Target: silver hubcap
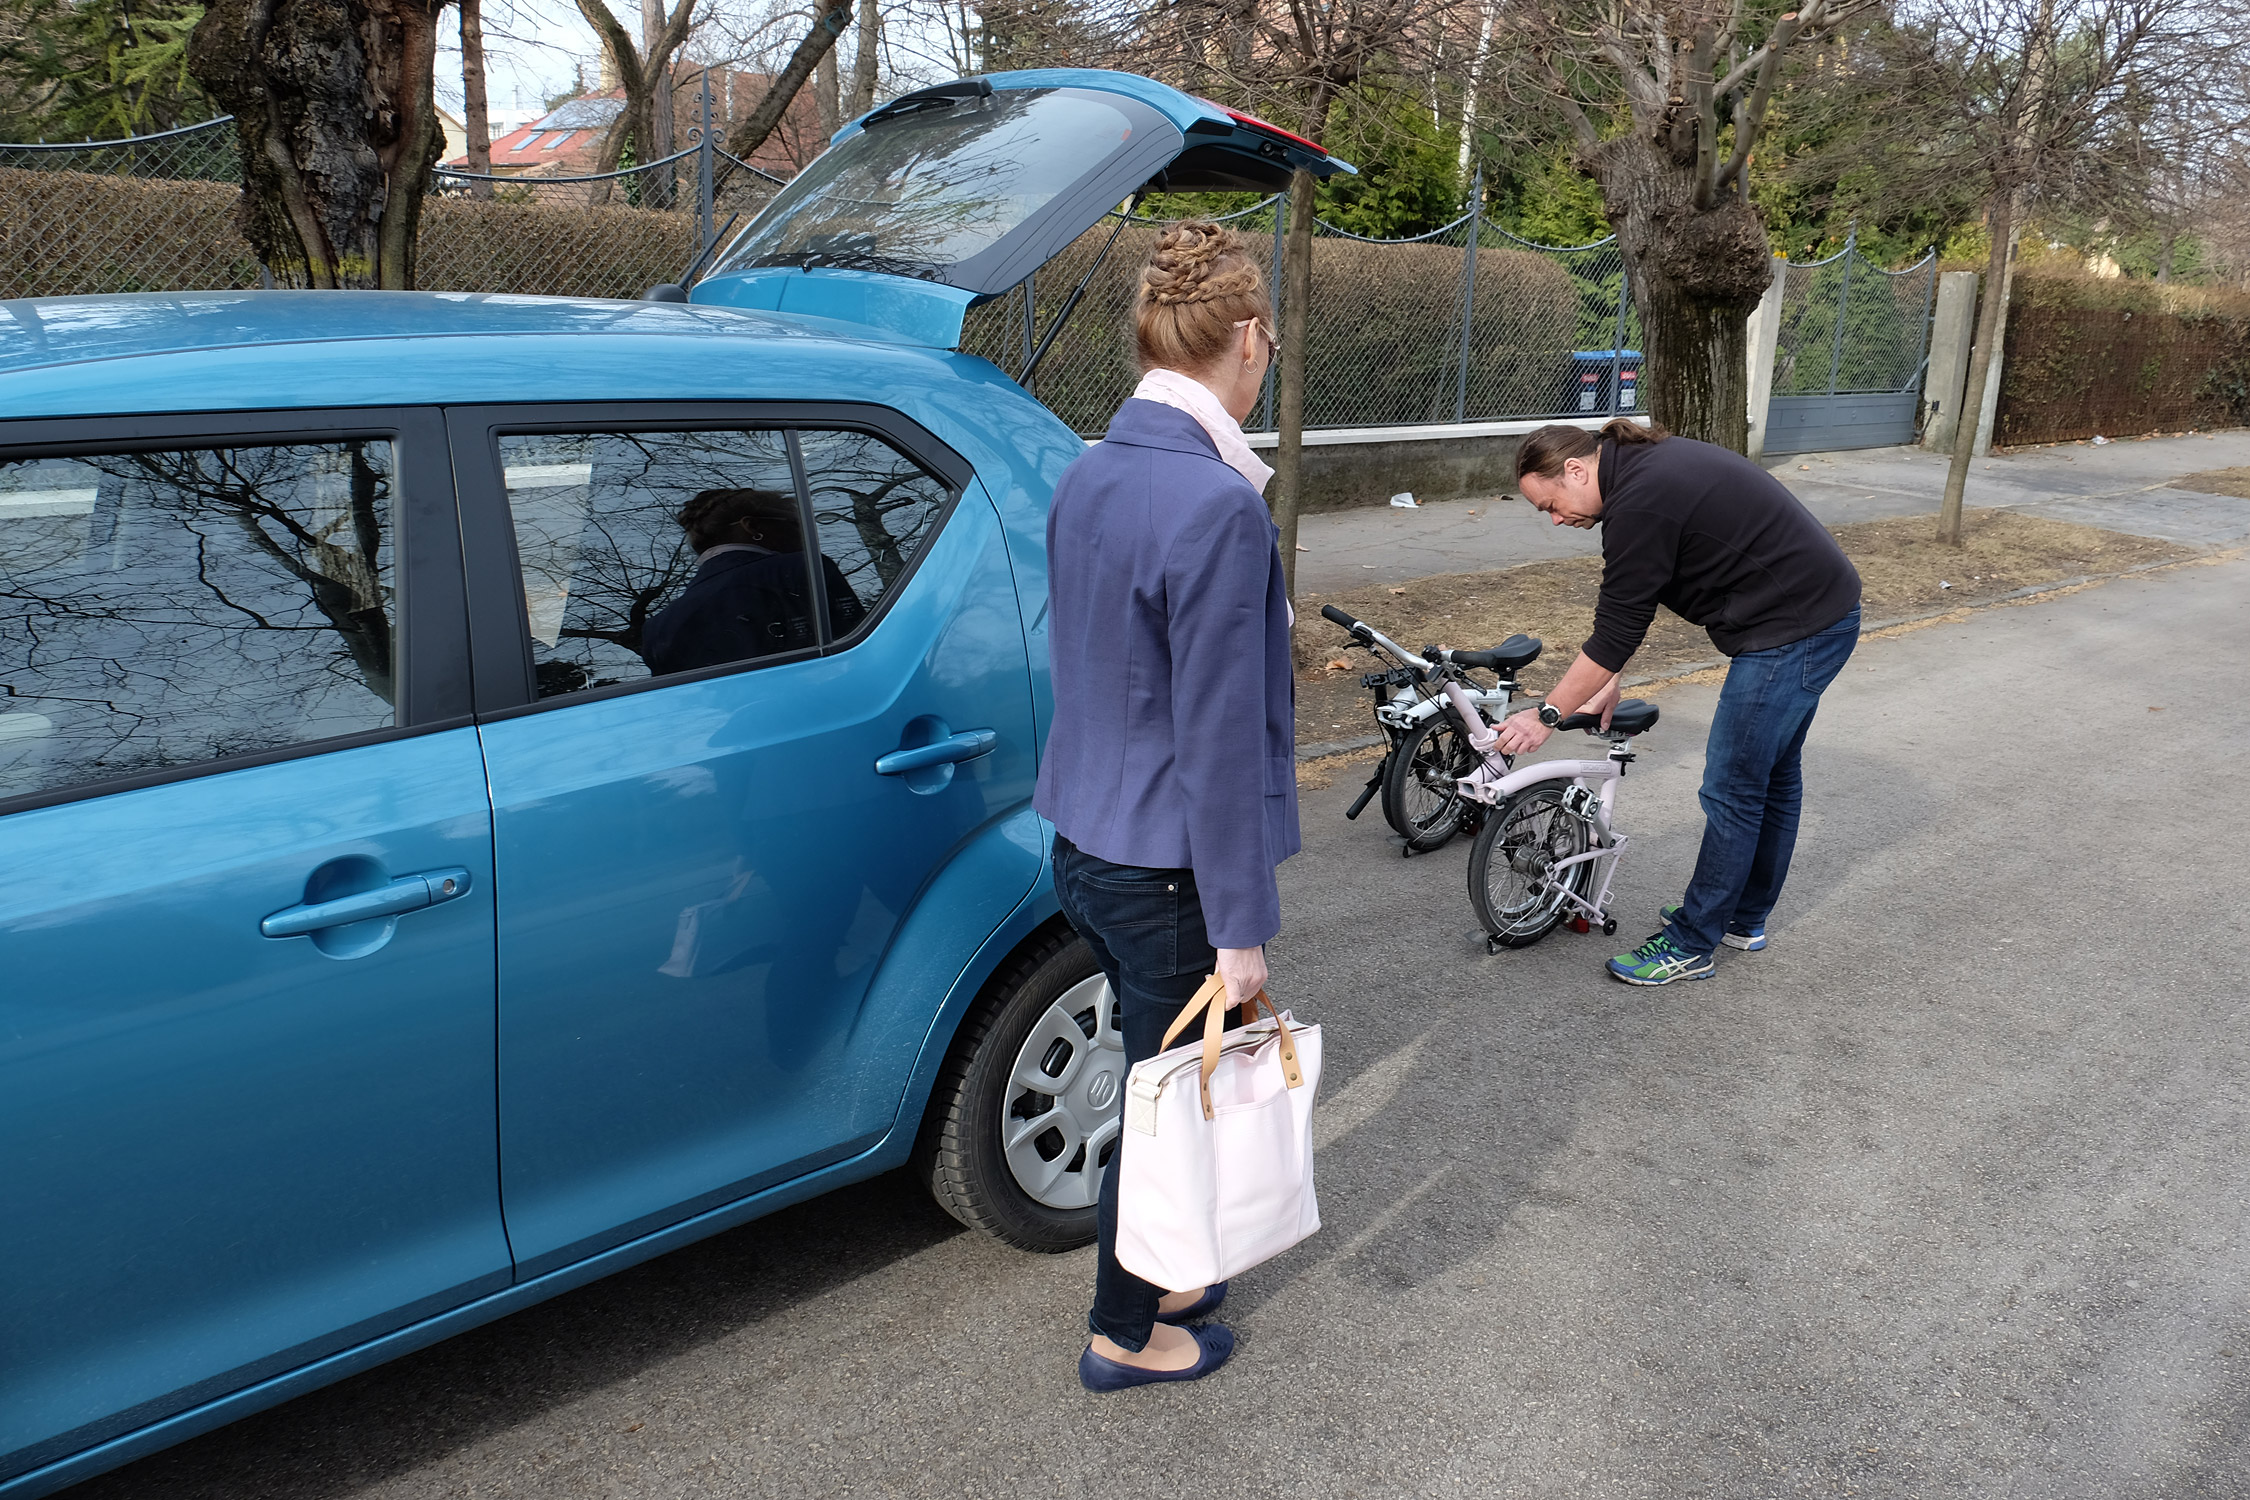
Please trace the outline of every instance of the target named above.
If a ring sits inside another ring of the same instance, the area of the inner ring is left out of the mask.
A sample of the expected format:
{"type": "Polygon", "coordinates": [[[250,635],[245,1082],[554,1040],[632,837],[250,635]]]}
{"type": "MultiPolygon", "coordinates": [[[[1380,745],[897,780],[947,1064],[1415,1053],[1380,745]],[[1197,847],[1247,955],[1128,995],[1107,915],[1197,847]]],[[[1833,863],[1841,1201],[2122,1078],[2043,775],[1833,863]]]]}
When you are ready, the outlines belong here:
{"type": "Polygon", "coordinates": [[[1049,1208],[1078,1211],[1096,1204],[1102,1172],[1121,1129],[1120,1101],[1127,1072],[1122,1039],[1115,1025],[1115,1003],[1104,978],[1097,976],[1078,983],[1055,1001],[1033,1026],[1011,1067],[1000,1129],[1006,1160],[1018,1184],[1032,1199],[1049,1208]]]}

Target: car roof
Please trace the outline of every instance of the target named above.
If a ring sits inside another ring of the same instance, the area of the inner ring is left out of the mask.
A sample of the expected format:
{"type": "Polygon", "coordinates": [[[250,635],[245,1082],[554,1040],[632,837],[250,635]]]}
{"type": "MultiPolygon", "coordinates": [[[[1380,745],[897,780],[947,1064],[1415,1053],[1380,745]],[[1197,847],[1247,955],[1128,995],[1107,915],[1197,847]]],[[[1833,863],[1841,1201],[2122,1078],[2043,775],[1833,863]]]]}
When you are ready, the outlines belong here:
{"type": "Polygon", "coordinates": [[[849,399],[855,390],[896,405],[903,385],[961,379],[964,358],[824,318],[691,304],[440,292],[291,291],[122,294],[0,301],[0,418],[322,406],[637,399],[849,399]]]}
{"type": "Polygon", "coordinates": [[[91,360],[227,347],[348,340],[567,333],[796,334],[773,317],[677,303],[445,292],[230,291],[111,294],[0,301],[0,373],[91,360]]]}

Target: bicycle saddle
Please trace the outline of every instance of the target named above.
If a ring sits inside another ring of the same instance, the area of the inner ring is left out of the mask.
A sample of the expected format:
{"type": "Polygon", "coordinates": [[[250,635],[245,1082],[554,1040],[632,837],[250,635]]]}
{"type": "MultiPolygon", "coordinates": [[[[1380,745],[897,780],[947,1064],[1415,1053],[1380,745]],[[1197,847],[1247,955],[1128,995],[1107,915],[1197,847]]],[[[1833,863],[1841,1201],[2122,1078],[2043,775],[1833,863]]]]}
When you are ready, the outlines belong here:
{"type": "Polygon", "coordinates": [[[1485,669],[1503,673],[1512,673],[1536,660],[1543,650],[1543,641],[1518,633],[1511,636],[1499,646],[1486,650],[1458,650],[1451,653],[1451,661],[1460,666],[1485,669]]]}
{"type": "MultiPolygon", "coordinates": [[[[1621,737],[1645,733],[1657,723],[1659,716],[1658,706],[1644,700],[1623,699],[1612,712],[1608,734],[1621,737]]],[[[1581,712],[1566,716],[1555,726],[1558,731],[1580,730],[1599,731],[1599,714],[1581,712]]]]}

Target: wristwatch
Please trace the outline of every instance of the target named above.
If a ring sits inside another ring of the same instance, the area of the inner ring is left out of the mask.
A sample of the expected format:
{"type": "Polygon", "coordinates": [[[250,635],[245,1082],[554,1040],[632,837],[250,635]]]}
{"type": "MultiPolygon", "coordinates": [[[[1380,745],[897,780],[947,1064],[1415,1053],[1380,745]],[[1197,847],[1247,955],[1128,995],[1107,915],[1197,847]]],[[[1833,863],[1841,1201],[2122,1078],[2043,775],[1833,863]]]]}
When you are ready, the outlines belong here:
{"type": "Polygon", "coordinates": [[[1540,723],[1551,729],[1557,727],[1564,716],[1550,702],[1542,701],[1537,709],[1537,716],[1540,723]]]}

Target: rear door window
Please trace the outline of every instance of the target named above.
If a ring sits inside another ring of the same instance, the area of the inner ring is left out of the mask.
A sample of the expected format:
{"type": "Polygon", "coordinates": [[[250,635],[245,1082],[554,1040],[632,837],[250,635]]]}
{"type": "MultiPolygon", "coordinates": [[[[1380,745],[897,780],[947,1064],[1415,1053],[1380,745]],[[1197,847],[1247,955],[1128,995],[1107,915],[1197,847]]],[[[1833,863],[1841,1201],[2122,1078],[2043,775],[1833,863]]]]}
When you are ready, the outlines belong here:
{"type": "Polygon", "coordinates": [[[393,727],[398,722],[393,443],[373,437],[0,460],[0,800],[393,727]]]}
{"type": "Polygon", "coordinates": [[[707,669],[790,658],[851,640],[867,626],[933,536],[954,490],[884,439],[860,431],[746,428],[500,433],[497,440],[521,580],[536,696],[543,699],[707,669]]]}

